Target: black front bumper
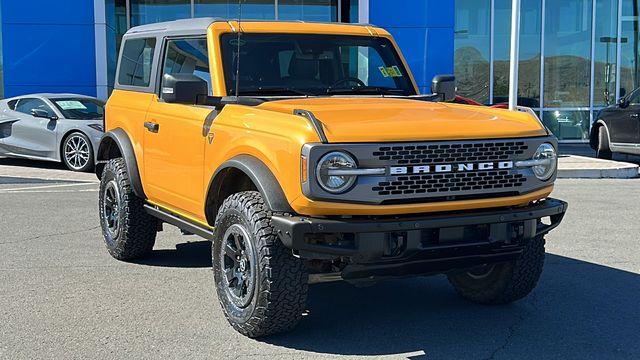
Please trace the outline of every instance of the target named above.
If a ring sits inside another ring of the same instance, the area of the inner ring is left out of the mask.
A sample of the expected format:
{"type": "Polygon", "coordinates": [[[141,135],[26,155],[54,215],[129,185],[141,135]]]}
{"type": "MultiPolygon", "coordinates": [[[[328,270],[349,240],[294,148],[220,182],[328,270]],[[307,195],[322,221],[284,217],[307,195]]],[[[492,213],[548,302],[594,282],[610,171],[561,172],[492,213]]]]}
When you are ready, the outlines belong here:
{"type": "Polygon", "coordinates": [[[490,209],[462,212],[404,217],[342,219],[312,218],[300,216],[273,216],[272,222],[283,244],[292,249],[302,257],[308,259],[324,259],[347,258],[350,264],[343,272],[344,279],[352,278],[398,276],[444,272],[485,264],[512,260],[519,255],[527,242],[534,237],[544,235],[559,225],[567,209],[567,203],[556,199],[547,199],[525,207],[502,209],[490,209]]]}

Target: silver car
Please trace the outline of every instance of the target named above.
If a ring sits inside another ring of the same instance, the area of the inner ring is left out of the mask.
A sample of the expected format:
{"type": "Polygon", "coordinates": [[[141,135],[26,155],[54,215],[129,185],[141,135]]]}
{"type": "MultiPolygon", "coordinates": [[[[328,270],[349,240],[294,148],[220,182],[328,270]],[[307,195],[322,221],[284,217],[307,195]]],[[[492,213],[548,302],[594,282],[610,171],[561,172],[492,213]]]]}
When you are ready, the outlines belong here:
{"type": "Polygon", "coordinates": [[[95,156],[100,139],[103,134],[104,102],[94,98],[81,95],[69,94],[33,94],[7,99],[0,101],[0,156],[16,157],[41,160],[63,162],[72,171],[88,171],[92,169],[95,163],[95,156]]]}

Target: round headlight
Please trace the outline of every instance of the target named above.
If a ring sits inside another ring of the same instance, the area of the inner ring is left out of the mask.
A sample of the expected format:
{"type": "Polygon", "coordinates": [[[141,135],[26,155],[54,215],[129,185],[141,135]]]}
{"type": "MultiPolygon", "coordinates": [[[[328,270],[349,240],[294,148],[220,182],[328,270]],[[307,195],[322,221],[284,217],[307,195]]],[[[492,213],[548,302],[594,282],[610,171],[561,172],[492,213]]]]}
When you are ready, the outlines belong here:
{"type": "Polygon", "coordinates": [[[316,175],[318,182],[323,189],[334,194],[342,193],[348,190],[356,181],[356,176],[347,174],[341,174],[341,170],[347,170],[355,168],[357,165],[354,159],[349,155],[343,152],[336,151],[327,154],[322,157],[319,162],[316,171],[316,175]]]}
{"type": "Polygon", "coordinates": [[[555,172],[557,167],[557,154],[555,149],[552,144],[546,143],[542,143],[538,148],[534,155],[533,159],[536,164],[532,169],[536,177],[541,180],[545,181],[551,178],[555,172]]]}

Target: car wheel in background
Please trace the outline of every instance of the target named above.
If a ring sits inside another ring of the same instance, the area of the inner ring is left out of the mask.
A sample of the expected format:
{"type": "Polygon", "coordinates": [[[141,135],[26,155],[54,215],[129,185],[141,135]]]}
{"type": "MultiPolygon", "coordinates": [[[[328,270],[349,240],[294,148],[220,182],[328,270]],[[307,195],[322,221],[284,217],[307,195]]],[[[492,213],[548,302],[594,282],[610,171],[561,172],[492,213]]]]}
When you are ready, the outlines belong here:
{"type": "Polygon", "coordinates": [[[530,240],[516,260],[504,263],[480,266],[467,271],[449,274],[448,278],[458,294],[463,298],[476,303],[491,305],[511,303],[526,296],[535,288],[543,269],[545,253],[545,240],[541,235],[530,240]]]}
{"type": "Polygon", "coordinates": [[[603,126],[598,127],[598,142],[596,150],[596,154],[598,158],[603,159],[611,160],[613,156],[609,146],[608,136],[606,128],[603,126]]]}
{"type": "Polygon", "coordinates": [[[94,155],[91,143],[87,136],[80,132],[74,132],[67,136],[62,146],[62,151],[61,156],[64,163],[70,170],[80,172],[87,172],[93,169],[94,163],[94,155]]]}

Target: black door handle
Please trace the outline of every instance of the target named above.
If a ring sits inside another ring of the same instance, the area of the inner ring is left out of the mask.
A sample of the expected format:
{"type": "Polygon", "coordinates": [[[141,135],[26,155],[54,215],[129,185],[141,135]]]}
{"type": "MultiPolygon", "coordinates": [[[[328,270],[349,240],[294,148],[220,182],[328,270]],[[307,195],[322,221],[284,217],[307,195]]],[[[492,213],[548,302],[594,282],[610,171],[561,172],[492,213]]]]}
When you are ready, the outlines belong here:
{"type": "Polygon", "coordinates": [[[145,128],[149,131],[153,133],[158,133],[159,129],[159,124],[151,122],[145,122],[144,125],[145,128]]]}

